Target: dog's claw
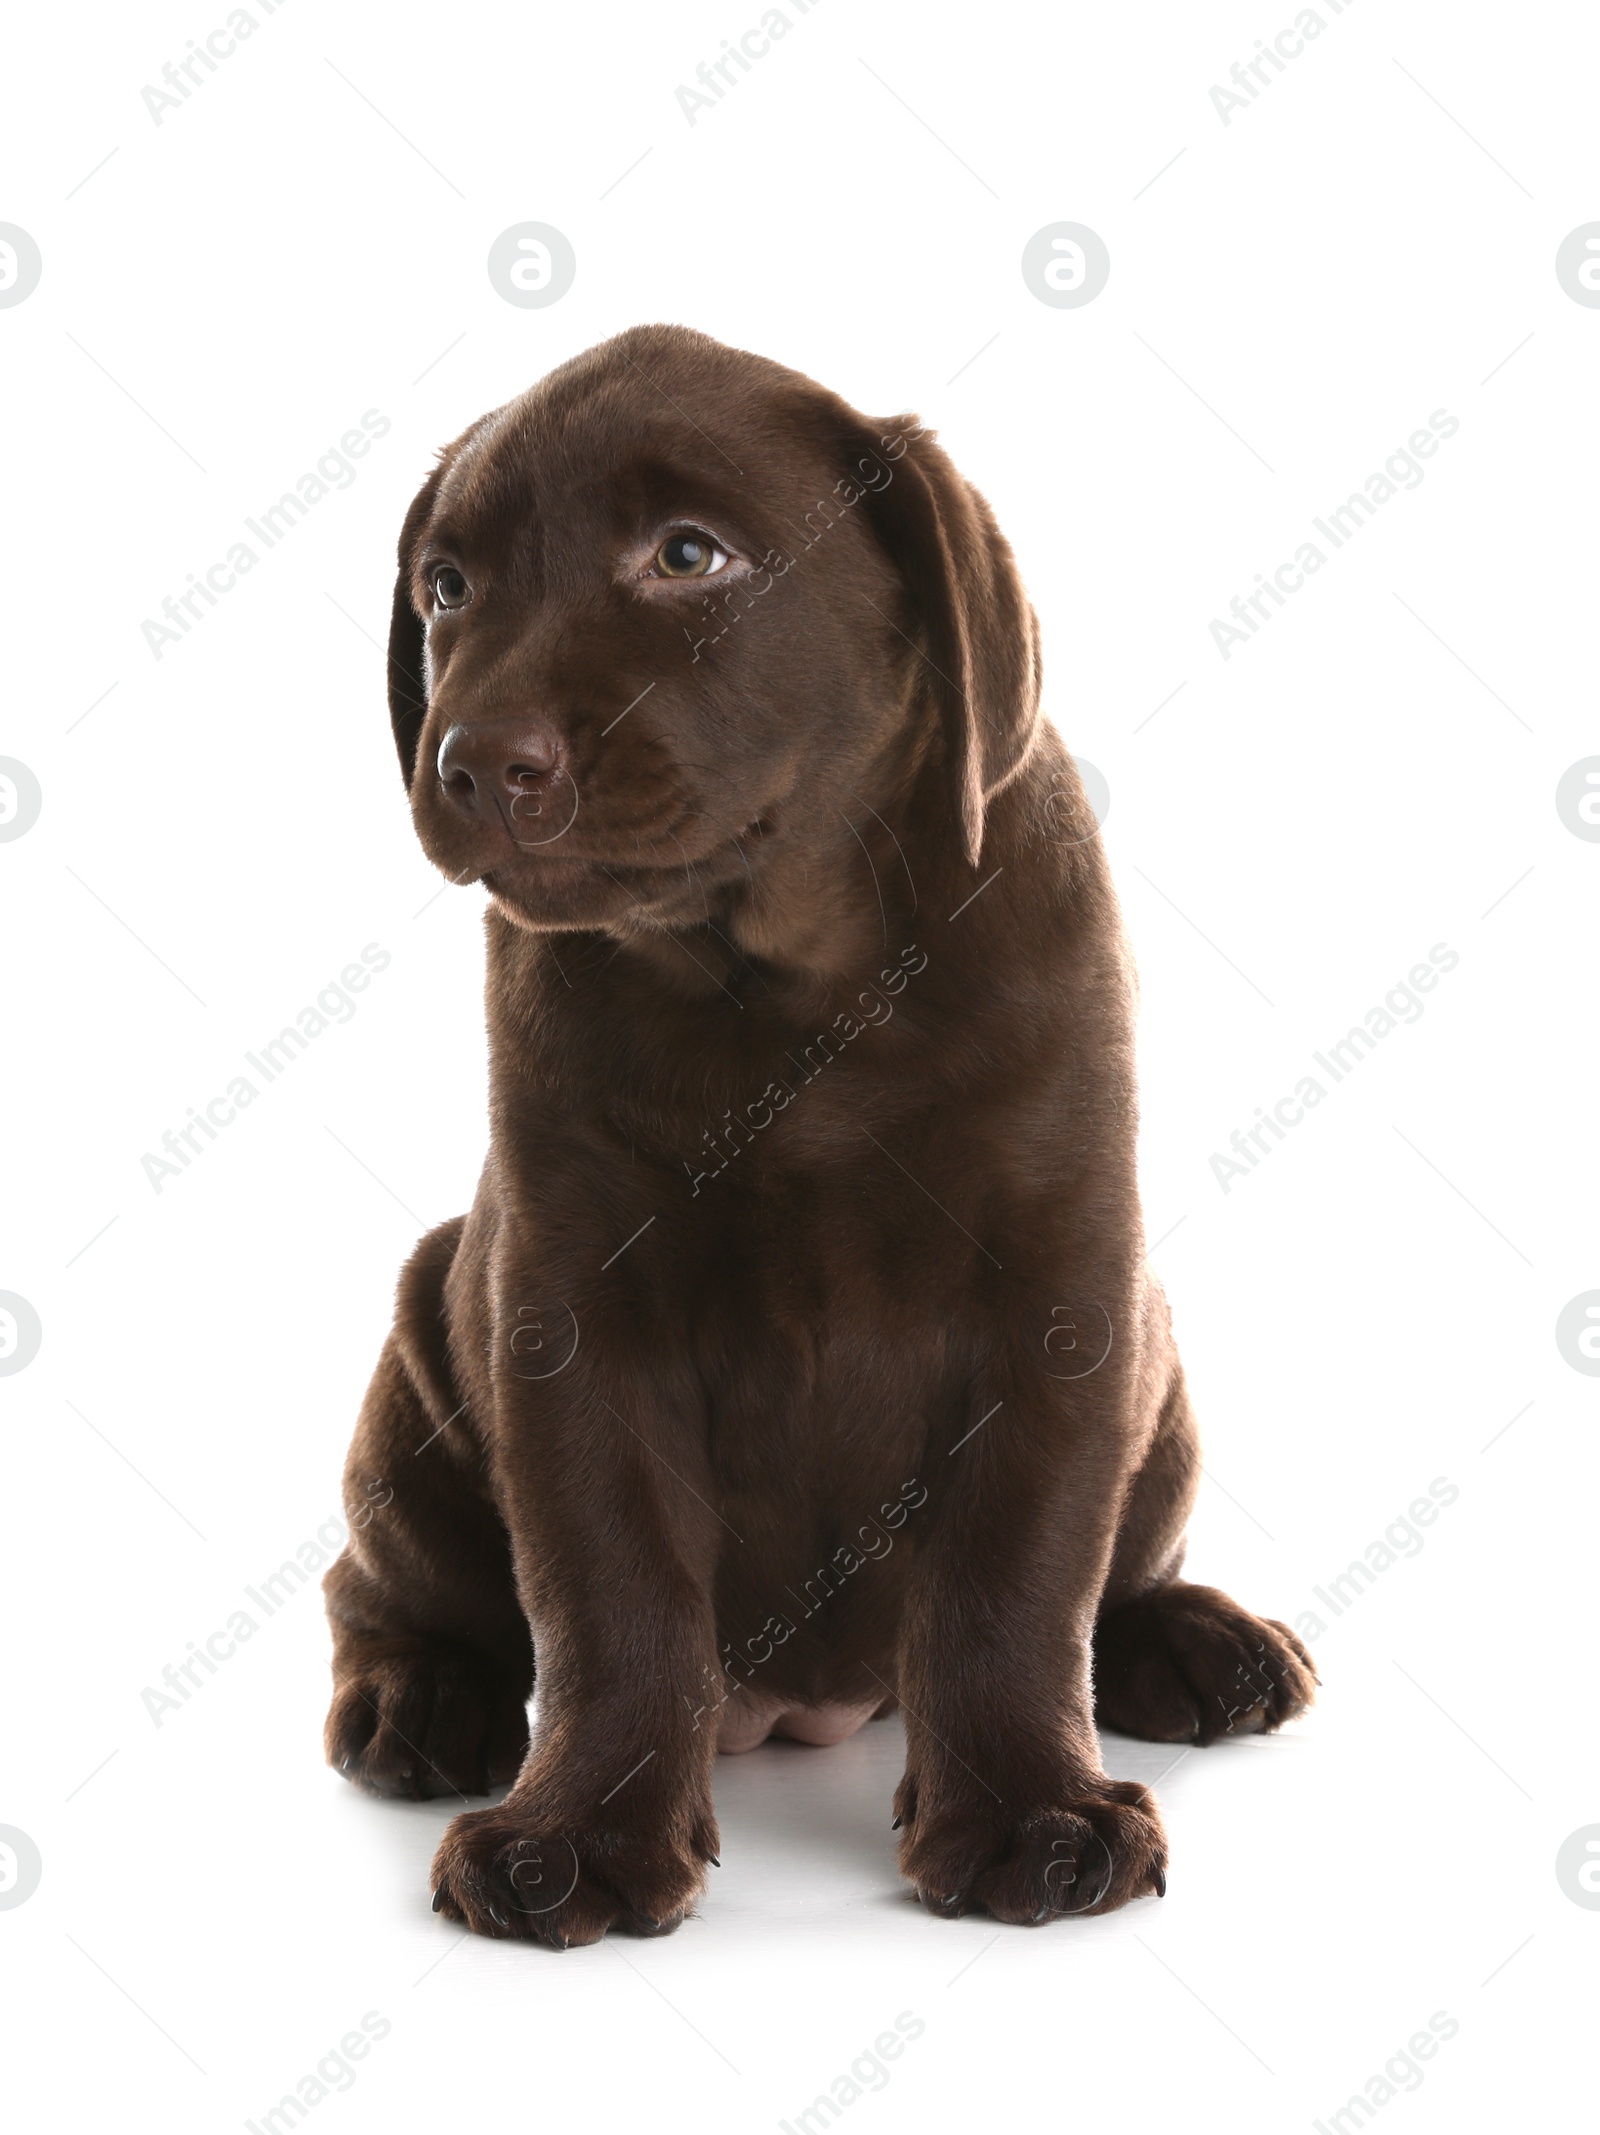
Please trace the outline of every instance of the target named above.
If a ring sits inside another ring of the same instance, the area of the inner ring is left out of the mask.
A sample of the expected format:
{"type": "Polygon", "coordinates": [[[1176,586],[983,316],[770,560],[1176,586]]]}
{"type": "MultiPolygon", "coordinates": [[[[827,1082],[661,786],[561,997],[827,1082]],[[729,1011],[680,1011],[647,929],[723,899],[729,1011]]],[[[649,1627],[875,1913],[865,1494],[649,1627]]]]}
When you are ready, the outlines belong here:
{"type": "Polygon", "coordinates": [[[488,1908],[490,1915],[499,1926],[504,1927],[508,1924],[505,1915],[498,1907],[491,1906],[488,1908]]]}
{"type": "Polygon", "coordinates": [[[710,1855],[706,1857],[710,1866],[718,1868],[722,1865],[719,1858],[713,1855],[710,1855]]]}
{"type": "Polygon", "coordinates": [[[891,1829],[900,1829],[902,1825],[902,1818],[897,1815],[892,1822],[891,1829]]]}
{"type": "Polygon", "coordinates": [[[1164,1868],[1158,1867],[1154,1873],[1155,1894],[1160,1898],[1165,1896],[1167,1888],[1167,1880],[1164,1868]]]}
{"type": "Polygon", "coordinates": [[[442,1910],[446,1897],[445,1889],[441,1886],[434,1894],[432,1900],[432,1911],[436,1914],[442,1910]]]}

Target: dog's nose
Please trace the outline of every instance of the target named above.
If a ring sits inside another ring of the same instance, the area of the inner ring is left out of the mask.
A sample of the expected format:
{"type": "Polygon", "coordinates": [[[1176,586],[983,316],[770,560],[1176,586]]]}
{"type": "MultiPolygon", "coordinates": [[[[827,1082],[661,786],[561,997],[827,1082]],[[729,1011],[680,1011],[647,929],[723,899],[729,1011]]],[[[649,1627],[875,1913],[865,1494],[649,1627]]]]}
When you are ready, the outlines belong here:
{"type": "Polygon", "coordinates": [[[561,771],[561,745],[552,727],[532,717],[517,718],[452,724],[444,737],[437,759],[438,777],[447,797],[463,814],[492,823],[517,812],[517,804],[534,802],[561,771]]]}

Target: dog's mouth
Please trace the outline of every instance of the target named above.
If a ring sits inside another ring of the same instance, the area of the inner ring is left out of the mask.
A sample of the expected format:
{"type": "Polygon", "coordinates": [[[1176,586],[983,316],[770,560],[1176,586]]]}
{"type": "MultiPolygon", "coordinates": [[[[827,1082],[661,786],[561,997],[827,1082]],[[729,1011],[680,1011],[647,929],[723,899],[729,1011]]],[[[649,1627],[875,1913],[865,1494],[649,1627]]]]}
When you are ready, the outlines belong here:
{"type": "Polygon", "coordinates": [[[585,850],[561,835],[539,842],[515,836],[516,853],[486,866],[476,877],[510,918],[542,928],[551,925],[604,925],[633,916],[647,922],[670,923],[684,917],[703,918],[710,893],[726,886],[754,880],[763,847],[775,831],[770,811],[750,819],[732,833],[691,843],[673,832],[585,850]]]}

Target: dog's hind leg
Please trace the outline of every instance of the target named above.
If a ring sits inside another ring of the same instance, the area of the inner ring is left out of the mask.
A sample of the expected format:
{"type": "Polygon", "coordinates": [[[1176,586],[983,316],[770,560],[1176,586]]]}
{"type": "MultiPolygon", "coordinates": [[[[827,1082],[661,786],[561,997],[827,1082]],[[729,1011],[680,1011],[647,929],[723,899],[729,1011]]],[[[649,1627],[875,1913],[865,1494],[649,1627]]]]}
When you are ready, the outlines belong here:
{"type": "Polygon", "coordinates": [[[449,1355],[444,1288],[466,1219],[454,1219],[423,1238],[402,1273],[395,1319],[364,1401],[343,1477],[350,1540],[323,1583],[334,1640],[334,1695],[324,1734],[328,1761],[353,1781],[376,1793],[412,1799],[483,1792],[516,1774],[526,1749],[533,1668],[530,1634],[515,1592],[507,1534],[483,1479],[480,1443],[449,1355]]]}
{"type": "Polygon", "coordinates": [[[1310,1705],[1317,1678],[1309,1654],[1294,1632],[1278,1621],[1255,1617],[1223,1592],[1178,1578],[1184,1556],[1184,1534],[1201,1473],[1198,1435],[1175,1351],[1166,1370],[1158,1422],[1146,1457],[1129,1490],[1093,1643],[1096,1720],[1104,1728],[1147,1740],[1209,1744],[1223,1735],[1272,1731],[1310,1705]]]}

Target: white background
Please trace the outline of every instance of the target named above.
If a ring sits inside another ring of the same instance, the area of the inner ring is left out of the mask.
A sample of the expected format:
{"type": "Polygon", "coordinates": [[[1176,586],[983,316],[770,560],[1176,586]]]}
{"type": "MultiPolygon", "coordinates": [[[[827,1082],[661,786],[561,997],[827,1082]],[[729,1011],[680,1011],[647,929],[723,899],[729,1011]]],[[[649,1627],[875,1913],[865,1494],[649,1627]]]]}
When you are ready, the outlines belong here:
{"type": "Polygon", "coordinates": [[[1591,10],[1353,2],[1224,125],[1208,91],[1294,20],[1293,2],[948,12],[821,0],[691,128],[674,90],[761,18],[761,3],[569,11],[288,1],[156,126],[139,92],[225,17],[223,0],[23,15],[11,30],[0,210],[42,248],[39,288],[0,318],[6,428],[4,737],[43,787],[38,824],[0,852],[11,1051],[0,1282],[41,1316],[39,1355],[1,1385],[9,1633],[1,1818],[39,1846],[43,1881],[0,1925],[18,2124],[212,2131],[258,2119],[371,2009],[391,2031],[309,2121],[325,2133],[423,2125],[761,2130],[801,2112],[904,2010],[925,2030],[840,2120],[852,2131],[996,2124],[1278,2130],[1327,2120],[1438,2010],[1460,2028],[1376,2119],[1397,2131],[1544,2123],[1571,2096],[1600,1920],[1557,1884],[1558,1846],[1600,1816],[1587,1616],[1598,1388],[1557,1350],[1558,1311],[1600,1281],[1592,1143],[1595,845],[1562,824],[1557,779],[1599,749],[1592,594],[1600,317],[1557,284],[1557,243],[1597,216],[1591,10]],[[485,1139],[479,894],[440,888],[413,841],[383,709],[382,639],[398,520],[437,446],[567,356],[634,322],[683,321],[812,373],[873,414],[917,409],[996,506],[1043,617],[1049,711],[1110,787],[1106,837],[1142,974],[1143,1192],[1208,1441],[1190,1568],[1271,1615],[1321,1614],[1319,1706],[1285,1736],[1186,1753],[1109,1740],[1109,1769],[1159,1782],[1174,1853],[1167,1900],[1033,1933],[924,1916],[893,1867],[894,1723],[827,1753],[774,1744],[717,1772],[726,1866],[679,1935],[554,1955],[467,1939],[429,1914],[426,1863],[454,1805],[382,1806],[321,1767],[327,1635],[309,1586],[157,1728],[140,1695],[337,1509],[341,1456],[411,1240],[470,1201],[485,1139]],[[358,1005],[158,1194],[140,1164],[370,942],[393,958],[358,1005]],[[1228,1193],[1209,1161],[1439,942],[1460,957],[1425,1005],[1228,1193]],[[370,408],[393,426],[357,470],[158,661],[140,630],[370,408]],[[1208,627],[1440,408],[1459,432],[1225,662],[1208,627]],[[530,218],[567,233],[578,277],[551,309],[513,309],[488,282],[490,242],[530,218]],[[1019,273],[1028,237],[1065,218],[1104,237],[1111,281],[1085,309],[1047,308],[1019,273]],[[1460,1497],[1336,1621],[1314,1596],[1440,1476],[1460,1497]]]}

